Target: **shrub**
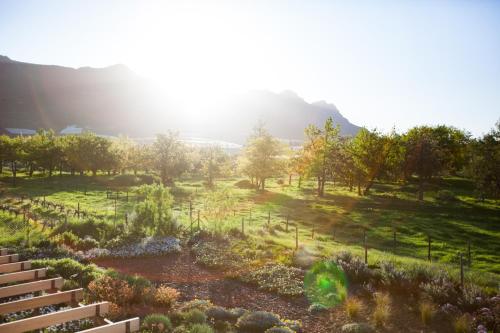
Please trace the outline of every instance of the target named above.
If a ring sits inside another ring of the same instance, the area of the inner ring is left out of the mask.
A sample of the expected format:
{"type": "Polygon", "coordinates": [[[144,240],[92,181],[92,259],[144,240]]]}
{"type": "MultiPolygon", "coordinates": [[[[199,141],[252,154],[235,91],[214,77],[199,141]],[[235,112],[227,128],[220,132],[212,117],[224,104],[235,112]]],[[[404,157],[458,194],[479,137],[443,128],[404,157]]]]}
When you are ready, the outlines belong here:
{"type": "Polygon", "coordinates": [[[160,305],[165,307],[170,308],[175,304],[178,299],[180,295],[180,292],[174,288],[169,287],[165,285],[163,285],[156,289],[156,290],[154,298],[155,298],[155,302],[160,305]]]}
{"type": "Polygon", "coordinates": [[[115,278],[121,279],[126,281],[133,290],[133,297],[132,302],[137,303],[143,302],[147,302],[151,301],[154,297],[155,290],[154,287],[149,280],[143,277],[136,275],[127,275],[117,274],[115,278]]]}
{"type": "Polygon", "coordinates": [[[207,319],[207,317],[204,312],[203,312],[198,309],[192,309],[184,314],[184,319],[186,323],[193,324],[202,324],[206,323],[207,319]]]}
{"type": "Polygon", "coordinates": [[[418,290],[413,284],[411,279],[405,270],[397,267],[391,262],[380,262],[382,284],[388,288],[398,293],[407,294],[418,290]]]}
{"type": "Polygon", "coordinates": [[[459,291],[458,287],[448,278],[443,274],[436,277],[430,281],[426,283],[421,283],[420,287],[434,302],[439,304],[452,303],[456,303],[458,299],[459,291]]]}
{"type": "Polygon", "coordinates": [[[363,261],[358,257],[354,257],[351,253],[346,251],[342,251],[336,255],[335,260],[341,267],[344,272],[351,282],[355,282],[359,283],[366,282],[370,281],[373,277],[373,273],[363,261]]]}
{"type": "Polygon", "coordinates": [[[276,292],[281,295],[290,296],[296,296],[304,294],[303,277],[303,271],[297,268],[287,266],[279,264],[268,264],[255,271],[247,273],[241,276],[241,278],[244,282],[253,283],[257,285],[259,289],[276,292]]]}
{"type": "Polygon", "coordinates": [[[464,314],[456,319],[453,324],[454,329],[455,333],[466,333],[470,332],[470,319],[468,315],[464,314]]]}
{"type": "Polygon", "coordinates": [[[487,305],[486,297],[478,286],[471,284],[466,284],[463,289],[461,294],[459,296],[458,305],[462,310],[470,312],[476,311],[478,309],[487,305]]]}
{"type": "Polygon", "coordinates": [[[112,302],[109,302],[109,310],[107,316],[108,319],[115,321],[120,320],[124,318],[126,314],[124,312],[123,308],[120,306],[112,302]]]}
{"type": "Polygon", "coordinates": [[[235,325],[242,331],[247,332],[261,332],[275,326],[282,326],[282,322],[278,315],[269,312],[261,311],[257,311],[253,312],[249,312],[240,317],[235,325]]]}
{"type": "Polygon", "coordinates": [[[240,180],[234,184],[234,186],[243,189],[251,189],[255,188],[255,184],[254,186],[249,180],[240,180]]]}
{"type": "Polygon", "coordinates": [[[65,245],[71,248],[76,248],[76,245],[79,243],[80,239],[80,238],[71,232],[70,231],[66,231],[59,235],[59,239],[60,243],[65,245]]]}
{"type": "Polygon", "coordinates": [[[181,326],[177,326],[172,332],[173,333],[189,333],[189,331],[187,327],[183,325],[179,325],[181,326]]]}
{"type": "Polygon", "coordinates": [[[436,307],[435,306],[432,302],[424,300],[420,303],[419,308],[422,323],[425,325],[428,325],[435,315],[436,311],[436,307]]]}
{"type": "Polygon", "coordinates": [[[199,299],[195,299],[190,301],[189,301],[182,304],[178,309],[179,312],[187,312],[193,309],[197,309],[202,311],[206,311],[209,308],[213,306],[213,304],[208,300],[199,299]]]}
{"type": "Polygon", "coordinates": [[[218,321],[228,321],[233,320],[238,318],[238,315],[231,311],[223,307],[218,306],[214,306],[214,307],[209,308],[206,312],[207,317],[217,322],[218,321]]]}
{"type": "Polygon", "coordinates": [[[373,327],[368,324],[364,323],[352,323],[342,326],[342,333],[371,333],[375,331],[373,327]]]}
{"type": "Polygon", "coordinates": [[[310,305],[308,309],[309,312],[314,314],[317,313],[323,312],[327,310],[329,308],[319,303],[314,303],[310,305]]]}
{"type": "Polygon", "coordinates": [[[78,241],[78,242],[76,245],[76,249],[80,251],[87,251],[94,248],[98,248],[99,246],[99,242],[96,240],[90,237],[87,237],[83,239],[78,241]]]}
{"type": "Polygon", "coordinates": [[[115,279],[109,276],[105,275],[100,278],[93,281],[88,285],[89,294],[92,300],[99,301],[109,301],[115,303],[119,305],[125,305],[131,302],[134,296],[133,291],[130,287],[126,281],[115,279]]]}
{"type": "Polygon", "coordinates": [[[151,314],[147,316],[146,316],[143,321],[143,327],[148,330],[155,333],[167,332],[172,330],[172,325],[169,318],[167,316],[160,314],[151,314]]]}
{"type": "Polygon", "coordinates": [[[60,276],[67,280],[73,280],[85,287],[92,281],[103,275],[103,271],[93,264],[88,265],[84,265],[72,259],[66,258],[62,259],[52,259],[36,260],[32,261],[32,268],[41,268],[48,267],[48,271],[47,274],[49,278],[60,276]]]}
{"type": "Polygon", "coordinates": [[[375,293],[374,297],[375,303],[375,308],[373,314],[373,320],[377,326],[384,326],[388,322],[391,312],[391,300],[389,294],[385,293],[375,293]]]}
{"type": "Polygon", "coordinates": [[[285,326],[278,327],[280,326],[276,326],[266,330],[265,333],[294,333],[294,331],[289,328],[285,326]]]}
{"type": "Polygon", "coordinates": [[[362,301],[355,297],[351,297],[346,300],[344,305],[345,307],[346,312],[348,316],[351,320],[357,318],[363,307],[362,301]]]}
{"type": "Polygon", "coordinates": [[[205,324],[193,324],[189,329],[189,333],[213,333],[214,331],[209,325],[205,324]]]}

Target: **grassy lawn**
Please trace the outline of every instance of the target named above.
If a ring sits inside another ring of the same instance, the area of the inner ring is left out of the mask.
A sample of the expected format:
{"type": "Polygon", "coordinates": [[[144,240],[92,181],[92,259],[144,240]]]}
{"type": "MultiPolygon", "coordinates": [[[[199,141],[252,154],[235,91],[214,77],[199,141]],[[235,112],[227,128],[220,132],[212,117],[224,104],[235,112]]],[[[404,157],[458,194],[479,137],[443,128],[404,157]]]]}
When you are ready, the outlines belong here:
{"type": "MultiPolygon", "coordinates": [[[[245,220],[245,233],[256,236],[251,239],[279,256],[281,252],[295,248],[295,223],[299,229],[299,243],[302,249],[314,256],[327,256],[339,250],[346,249],[361,254],[363,250],[362,242],[365,229],[369,251],[369,262],[374,263],[380,258],[390,257],[403,262],[413,261],[422,262],[427,260],[428,236],[432,241],[432,261],[457,266],[460,252],[467,253],[467,243],[471,243],[472,261],[472,272],[500,273],[500,203],[491,201],[477,202],[473,197],[473,184],[469,181],[457,178],[448,178],[430,186],[423,204],[415,200],[415,187],[411,184],[376,184],[369,196],[359,197],[345,187],[327,184],[326,194],[322,199],[315,196],[314,182],[305,181],[299,189],[295,180],[290,187],[271,180],[265,193],[234,186],[240,179],[229,179],[218,181],[215,190],[204,188],[202,180],[186,179],[177,182],[176,187],[171,190],[175,197],[174,216],[189,229],[189,201],[193,208],[192,216],[195,227],[200,210],[200,223],[203,228],[226,230],[233,228],[241,229],[242,219],[245,220]],[[436,199],[437,190],[452,191],[457,199],[446,202],[436,199]],[[287,215],[290,223],[288,232],[284,229],[287,215]],[[269,211],[271,215],[270,224],[272,228],[267,228],[269,211]],[[395,229],[397,242],[392,241],[395,229]]],[[[15,188],[11,186],[9,175],[4,173],[0,180],[5,191],[18,196],[34,196],[75,208],[80,204],[80,209],[100,216],[110,223],[124,223],[126,213],[131,215],[136,199],[132,186],[142,180],[131,175],[121,176],[54,176],[50,179],[40,175],[30,178],[21,175],[15,188]],[[107,190],[119,191],[115,212],[115,200],[106,198],[107,190]]],[[[40,209],[41,216],[61,220],[63,216],[40,209]]],[[[2,229],[11,217],[1,213],[2,229]]]]}

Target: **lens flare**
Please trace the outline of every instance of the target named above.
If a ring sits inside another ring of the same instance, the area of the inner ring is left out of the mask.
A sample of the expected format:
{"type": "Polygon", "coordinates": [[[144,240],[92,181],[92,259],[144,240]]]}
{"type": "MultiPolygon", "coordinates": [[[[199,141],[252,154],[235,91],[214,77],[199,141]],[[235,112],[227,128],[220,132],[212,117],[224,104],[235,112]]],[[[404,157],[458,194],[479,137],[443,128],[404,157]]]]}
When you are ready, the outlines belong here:
{"type": "Polygon", "coordinates": [[[305,274],[304,283],[306,294],[310,302],[330,308],[338,305],[344,301],[347,296],[347,279],[342,269],[333,261],[321,261],[314,264],[310,270],[305,274]]]}

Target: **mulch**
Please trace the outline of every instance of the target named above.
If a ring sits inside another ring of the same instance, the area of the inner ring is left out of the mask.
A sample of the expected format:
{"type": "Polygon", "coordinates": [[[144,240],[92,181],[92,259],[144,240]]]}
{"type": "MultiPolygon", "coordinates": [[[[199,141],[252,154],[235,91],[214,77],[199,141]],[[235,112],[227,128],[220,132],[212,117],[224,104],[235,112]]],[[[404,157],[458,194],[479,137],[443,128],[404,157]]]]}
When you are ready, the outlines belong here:
{"type": "MultiPolygon", "coordinates": [[[[226,307],[239,307],[251,310],[269,311],[278,314],[283,318],[302,321],[304,332],[312,333],[341,332],[341,327],[349,321],[341,307],[334,308],[319,314],[312,314],[307,311],[310,304],[305,296],[292,298],[279,296],[273,293],[260,290],[254,286],[226,278],[224,272],[208,269],[195,264],[194,257],[188,251],[184,251],[180,254],[153,257],[122,259],[97,259],[93,262],[101,267],[112,268],[123,273],[131,275],[140,275],[154,282],[168,285],[175,288],[181,292],[181,301],[187,301],[195,298],[202,299],[208,299],[214,304],[226,307]]],[[[409,333],[432,332],[432,330],[424,330],[411,304],[406,304],[405,300],[396,300],[393,309],[393,318],[389,326],[380,330],[380,332],[402,332],[409,333]]],[[[369,309],[364,309],[361,314],[360,321],[368,321],[369,309]]]]}

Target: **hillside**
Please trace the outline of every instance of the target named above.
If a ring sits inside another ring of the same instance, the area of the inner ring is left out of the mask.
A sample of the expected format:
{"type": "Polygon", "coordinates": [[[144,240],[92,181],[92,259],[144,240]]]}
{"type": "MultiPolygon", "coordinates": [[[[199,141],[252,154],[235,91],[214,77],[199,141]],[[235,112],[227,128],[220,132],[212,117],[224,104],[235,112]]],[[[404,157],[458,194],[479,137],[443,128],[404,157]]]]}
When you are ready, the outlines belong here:
{"type": "Polygon", "coordinates": [[[242,143],[257,122],[263,121],[270,130],[273,135],[286,139],[302,139],[304,124],[315,124],[320,126],[329,115],[340,125],[343,134],[350,135],[356,133],[359,128],[343,117],[334,105],[324,102],[308,103],[294,93],[288,91],[278,94],[267,91],[252,91],[225,99],[217,107],[217,113],[211,113],[209,107],[201,111],[204,116],[200,116],[200,110],[192,111],[179,109],[149,81],[139,76],[125,66],[117,65],[98,69],[86,67],[77,69],[58,66],[40,65],[13,61],[3,55],[0,59],[0,127],[29,128],[53,128],[57,131],[71,124],[87,127],[99,132],[110,134],[122,133],[132,136],[148,136],[170,129],[193,135],[242,143]],[[220,125],[228,122],[232,124],[221,131],[220,125]]]}

